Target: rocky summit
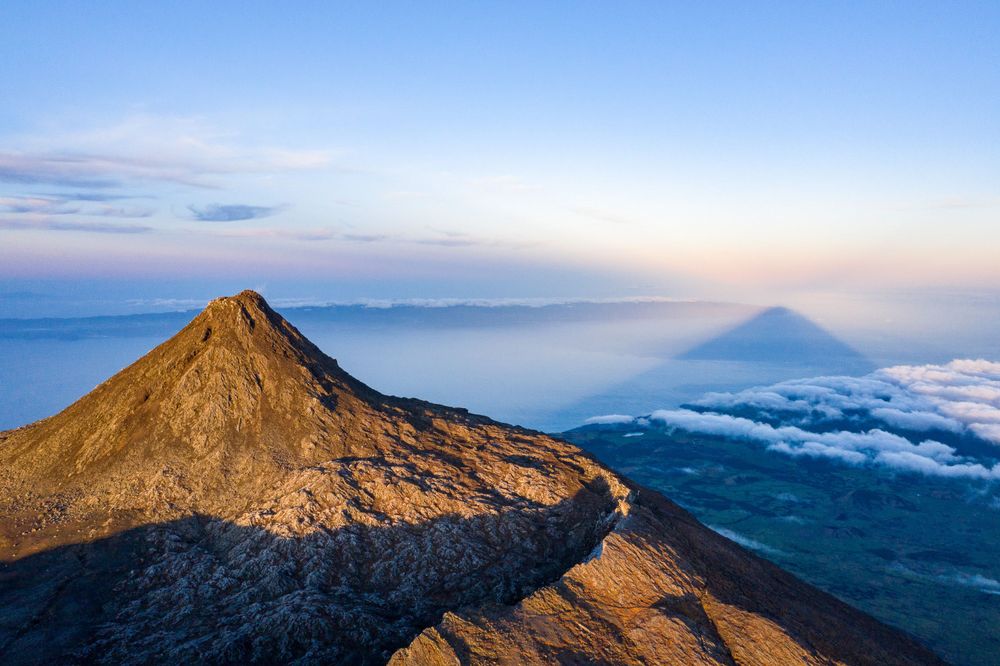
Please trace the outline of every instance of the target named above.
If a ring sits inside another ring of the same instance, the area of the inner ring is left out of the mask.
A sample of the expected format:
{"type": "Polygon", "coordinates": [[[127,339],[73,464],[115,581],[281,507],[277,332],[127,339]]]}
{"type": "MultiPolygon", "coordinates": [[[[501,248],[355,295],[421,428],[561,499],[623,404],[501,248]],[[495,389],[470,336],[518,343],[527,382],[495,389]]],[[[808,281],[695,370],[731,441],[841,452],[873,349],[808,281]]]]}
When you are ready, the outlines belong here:
{"type": "Polygon", "coordinates": [[[583,664],[932,664],[938,658],[907,636],[820,592],[708,529],[668,500],[619,476],[567,442],[453,408],[383,395],[350,376],[251,291],[214,301],[179,333],[57,415],[0,435],[0,664],[100,663],[583,664]]]}

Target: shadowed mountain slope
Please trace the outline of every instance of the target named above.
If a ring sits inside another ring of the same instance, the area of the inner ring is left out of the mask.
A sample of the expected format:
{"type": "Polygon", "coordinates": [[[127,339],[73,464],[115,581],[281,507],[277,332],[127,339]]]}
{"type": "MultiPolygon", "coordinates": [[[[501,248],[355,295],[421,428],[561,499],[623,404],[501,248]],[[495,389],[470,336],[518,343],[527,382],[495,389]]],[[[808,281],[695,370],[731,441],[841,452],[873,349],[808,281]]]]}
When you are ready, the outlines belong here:
{"type": "Polygon", "coordinates": [[[0,435],[0,661],[4,663],[291,663],[383,663],[392,657],[399,663],[643,663],[935,663],[934,656],[906,637],[787,575],[700,525],[682,510],[650,491],[636,487],[565,442],[451,408],[383,395],[352,378],[251,291],[214,301],[181,332],[56,416],[0,435]]]}

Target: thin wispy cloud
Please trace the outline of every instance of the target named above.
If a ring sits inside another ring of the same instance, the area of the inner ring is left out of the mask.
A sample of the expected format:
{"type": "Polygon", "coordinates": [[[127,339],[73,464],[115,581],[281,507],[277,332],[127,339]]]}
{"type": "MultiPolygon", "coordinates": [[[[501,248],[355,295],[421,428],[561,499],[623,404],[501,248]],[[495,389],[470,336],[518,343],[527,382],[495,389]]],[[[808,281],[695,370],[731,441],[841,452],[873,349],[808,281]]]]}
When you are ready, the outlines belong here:
{"type": "Polygon", "coordinates": [[[148,196],[102,192],[70,192],[56,194],[52,193],[31,195],[46,198],[59,199],[70,202],[103,202],[101,203],[133,199],[152,198],[148,196]]]}
{"type": "Polygon", "coordinates": [[[174,298],[144,298],[140,299],[129,299],[126,301],[128,305],[136,307],[151,307],[159,310],[182,311],[198,309],[205,307],[210,299],[174,298]]]}
{"type": "Polygon", "coordinates": [[[974,589],[979,592],[992,595],[1000,595],[1000,580],[977,573],[971,573],[953,569],[949,571],[934,573],[917,571],[899,562],[894,562],[886,569],[895,574],[900,574],[910,577],[931,581],[949,586],[959,586],[974,589]]]}
{"type": "Polygon", "coordinates": [[[400,240],[422,245],[450,248],[488,247],[514,249],[521,249],[534,245],[528,242],[522,242],[493,238],[485,238],[474,236],[457,230],[432,228],[436,236],[401,238],[400,240]]]}
{"type": "Polygon", "coordinates": [[[769,546],[759,541],[738,533],[726,528],[708,525],[710,529],[732,541],[748,549],[756,551],[770,557],[788,555],[780,550],[769,546]]]}
{"type": "Polygon", "coordinates": [[[99,201],[84,200],[70,197],[54,196],[13,196],[9,197],[0,197],[0,212],[14,214],[54,216],[74,215],[128,218],[142,218],[149,217],[156,211],[147,207],[110,205],[99,201]]]}
{"type": "Polygon", "coordinates": [[[238,158],[207,158],[196,154],[172,160],[111,154],[81,154],[65,152],[35,154],[0,152],[0,182],[20,184],[43,184],[70,187],[103,188],[122,187],[131,182],[139,181],[172,183],[216,190],[220,186],[211,177],[238,174],[249,174],[322,167],[322,161],[297,160],[293,157],[275,159],[271,155],[257,156],[242,164],[238,158]]]}
{"type": "Polygon", "coordinates": [[[416,239],[412,242],[423,245],[432,245],[444,247],[467,247],[488,244],[488,242],[468,237],[450,237],[432,238],[422,238],[416,239]]]}
{"type": "Polygon", "coordinates": [[[598,425],[631,424],[636,418],[630,415],[616,414],[606,414],[608,415],[603,415],[591,417],[585,420],[585,424],[598,425]]]}
{"type": "Polygon", "coordinates": [[[175,163],[149,158],[134,158],[109,154],[77,154],[65,152],[38,154],[12,153],[0,153],[0,182],[23,184],[42,184],[74,187],[107,188],[124,186],[130,181],[138,180],[166,182],[201,187],[214,187],[204,177],[227,172],[219,169],[206,169],[204,165],[175,163]]]}
{"type": "Polygon", "coordinates": [[[45,184],[69,187],[98,188],[122,187],[137,181],[170,183],[202,188],[219,188],[217,177],[242,174],[268,174],[332,167],[332,154],[323,150],[297,150],[270,146],[248,145],[237,137],[219,131],[200,119],[137,115],[114,125],[82,132],[23,137],[12,141],[16,146],[0,150],[0,182],[20,184],[45,184]]]}
{"type": "Polygon", "coordinates": [[[1000,595],[1000,581],[977,573],[970,574],[963,572],[957,571],[951,574],[939,575],[937,578],[940,582],[957,584],[966,587],[974,588],[982,592],[993,595],[1000,595]]]}
{"type": "Polygon", "coordinates": [[[72,214],[79,212],[79,207],[66,205],[70,203],[65,199],[54,197],[20,196],[11,196],[7,197],[0,197],[0,212],[11,213],[21,213],[55,215],[72,214]]]}
{"type": "Polygon", "coordinates": [[[386,234],[372,233],[374,234],[345,233],[335,228],[308,228],[304,229],[290,228],[240,228],[236,229],[222,229],[208,232],[215,236],[231,238],[271,238],[309,242],[314,241],[341,241],[350,243],[373,244],[387,242],[402,242],[399,237],[386,234]]]}
{"type": "Polygon", "coordinates": [[[437,234],[451,238],[463,238],[468,236],[467,232],[453,229],[433,227],[430,227],[429,230],[437,234]]]}
{"type": "Polygon", "coordinates": [[[106,164],[88,164],[86,159],[72,157],[65,155],[38,155],[8,152],[0,152],[0,182],[19,184],[41,184],[71,187],[104,188],[116,187],[122,185],[121,177],[110,175],[106,164]]]}
{"type": "Polygon", "coordinates": [[[350,233],[346,233],[339,236],[341,239],[352,242],[363,243],[375,243],[390,240],[391,236],[384,234],[370,234],[350,233]]]}
{"type": "Polygon", "coordinates": [[[140,234],[153,231],[153,227],[142,225],[104,223],[100,222],[48,220],[24,220],[0,219],[0,229],[11,230],[60,231],[111,234],[140,234]]]}
{"type": "MultiPolygon", "coordinates": [[[[397,234],[344,232],[334,228],[297,229],[293,228],[239,228],[211,231],[211,235],[233,238],[271,238],[301,241],[336,241],[361,244],[382,244],[435,246],[456,249],[478,247],[524,247],[525,244],[511,243],[495,239],[486,239],[462,235],[444,235],[437,237],[417,237],[397,234]]],[[[248,213],[244,211],[219,211],[198,209],[206,215],[195,218],[201,221],[217,221],[221,222],[238,221],[252,218],[236,217],[248,213]]]]}
{"type": "Polygon", "coordinates": [[[219,204],[215,203],[202,206],[190,205],[188,209],[196,220],[208,222],[228,222],[267,218],[285,210],[286,206],[263,206],[243,204],[219,204]]]}
{"type": "Polygon", "coordinates": [[[97,215],[106,217],[127,218],[144,218],[151,217],[156,211],[151,208],[136,206],[102,206],[97,208],[86,209],[83,214],[90,215],[97,215]]]}
{"type": "Polygon", "coordinates": [[[268,238],[301,241],[326,241],[340,238],[340,234],[337,230],[326,228],[304,229],[260,228],[258,229],[228,229],[211,232],[211,235],[228,238],[268,238]]]}
{"type": "Polygon", "coordinates": [[[338,238],[339,236],[336,232],[322,229],[312,230],[306,230],[294,231],[290,232],[294,239],[304,241],[323,241],[338,238]]]}

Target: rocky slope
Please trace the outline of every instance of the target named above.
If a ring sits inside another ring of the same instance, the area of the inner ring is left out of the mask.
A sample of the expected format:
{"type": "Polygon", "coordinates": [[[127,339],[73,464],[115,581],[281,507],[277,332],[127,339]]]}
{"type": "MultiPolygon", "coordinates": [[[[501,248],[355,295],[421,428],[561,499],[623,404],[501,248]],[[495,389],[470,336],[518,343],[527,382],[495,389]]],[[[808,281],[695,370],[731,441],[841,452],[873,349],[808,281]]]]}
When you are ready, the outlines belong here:
{"type": "Polygon", "coordinates": [[[54,417],[0,435],[0,662],[204,663],[625,663],[935,663],[935,657],[906,637],[793,578],[705,528],[666,499],[626,481],[567,443],[450,408],[382,395],[349,376],[250,291],[214,302],[177,335],[54,417]]]}

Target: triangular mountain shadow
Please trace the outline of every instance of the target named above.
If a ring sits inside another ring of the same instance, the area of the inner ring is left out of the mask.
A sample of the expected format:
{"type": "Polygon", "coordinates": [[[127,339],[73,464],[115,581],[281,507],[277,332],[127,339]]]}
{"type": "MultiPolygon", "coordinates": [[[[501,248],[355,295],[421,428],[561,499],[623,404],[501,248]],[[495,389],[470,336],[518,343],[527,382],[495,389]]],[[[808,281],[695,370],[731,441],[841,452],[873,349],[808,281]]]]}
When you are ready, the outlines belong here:
{"type": "Polygon", "coordinates": [[[737,361],[779,363],[794,363],[804,365],[825,365],[834,361],[851,366],[851,371],[856,371],[858,366],[866,366],[873,370],[872,364],[864,356],[823,328],[797,312],[783,307],[773,307],[767,309],[740,325],[696,346],[677,356],[677,360],[737,361]]]}
{"type": "Polygon", "coordinates": [[[802,315],[783,307],[773,307],[763,311],[731,329],[616,385],[566,406],[556,415],[561,428],[572,427],[595,415],[614,413],[636,415],[647,414],[652,410],[679,406],[710,392],[730,391],[789,380],[822,375],[865,375],[877,367],[863,355],[802,315]]]}

